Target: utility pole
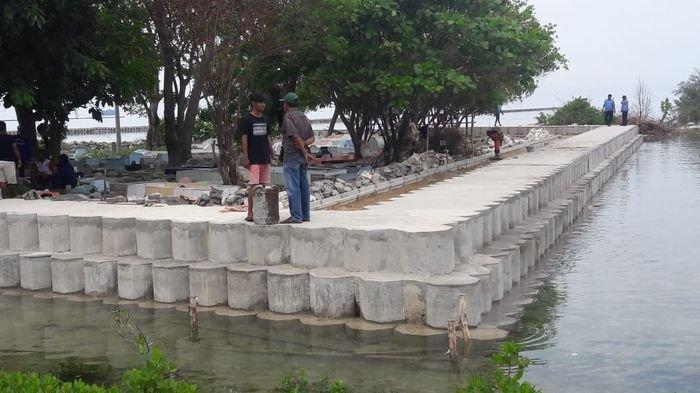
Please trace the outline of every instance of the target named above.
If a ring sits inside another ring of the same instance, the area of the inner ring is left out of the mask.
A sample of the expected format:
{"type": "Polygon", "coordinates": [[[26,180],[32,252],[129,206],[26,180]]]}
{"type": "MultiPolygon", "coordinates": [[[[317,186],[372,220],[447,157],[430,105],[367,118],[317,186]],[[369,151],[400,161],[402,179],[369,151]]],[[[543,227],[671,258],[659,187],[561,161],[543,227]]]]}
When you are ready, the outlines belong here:
{"type": "Polygon", "coordinates": [[[121,149],[121,134],[120,113],[120,109],[119,105],[115,105],[115,118],[116,140],[116,152],[119,153],[121,149]]]}

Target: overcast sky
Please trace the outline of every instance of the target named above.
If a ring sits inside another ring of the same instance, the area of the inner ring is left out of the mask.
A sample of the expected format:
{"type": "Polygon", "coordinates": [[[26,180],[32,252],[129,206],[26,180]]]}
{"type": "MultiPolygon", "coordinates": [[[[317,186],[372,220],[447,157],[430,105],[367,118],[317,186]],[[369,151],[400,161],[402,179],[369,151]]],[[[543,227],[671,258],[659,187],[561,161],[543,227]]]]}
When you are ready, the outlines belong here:
{"type": "Polygon", "coordinates": [[[645,82],[653,94],[654,109],[658,112],[659,101],[666,97],[672,98],[678,83],[688,77],[695,68],[700,68],[700,1],[696,0],[529,0],[535,7],[538,18],[543,22],[556,24],[559,46],[568,59],[568,70],[561,70],[544,77],[537,91],[522,103],[514,103],[511,107],[521,106],[528,107],[558,105],[574,96],[582,96],[592,98],[595,104],[601,104],[607,94],[613,94],[617,101],[624,93],[630,98],[639,79],[645,82]]]}
{"type": "MultiPolygon", "coordinates": [[[[645,82],[653,94],[654,110],[658,113],[659,101],[666,97],[672,98],[677,84],[688,77],[695,68],[700,68],[700,0],[529,0],[535,7],[538,17],[542,22],[555,24],[558,36],[558,44],[568,60],[568,70],[560,70],[542,78],[536,92],[522,102],[511,103],[505,108],[558,106],[572,97],[581,96],[592,98],[594,105],[600,105],[608,93],[613,94],[618,102],[623,93],[632,98],[638,78],[645,82]]],[[[504,115],[503,124],[528,124],[534,115],[504,115]]],[[[100,126],[94,121],[73,121],[69,122],[69,127],[100,126]]],[[[0,119],[14,118],[14,111],[0,108],[0,119]]],[[[125,119],[126,124],[148,124],[142,119],[125,119]]],[[[329,111],[322,111],[312,117],[330,117],[329,111]]],[[[113,120],[106,120],[104,126],[112,126],[113,120]]],[[[8,123],[9,128],[14,129],[15,123],[8,123]]],[[[484,123],[491,120],[483,119],[479,123],[484,123]]]]}

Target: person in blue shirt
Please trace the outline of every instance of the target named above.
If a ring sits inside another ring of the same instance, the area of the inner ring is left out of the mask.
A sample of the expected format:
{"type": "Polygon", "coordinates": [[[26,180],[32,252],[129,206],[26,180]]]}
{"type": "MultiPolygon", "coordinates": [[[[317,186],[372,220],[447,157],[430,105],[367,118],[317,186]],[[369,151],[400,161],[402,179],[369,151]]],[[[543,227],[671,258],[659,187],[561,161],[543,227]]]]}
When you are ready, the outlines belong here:
{"type": "Polygon", "coordinates": [[[603,108],[604,113],[605,117],[605,122],[607,126],[610,126],[613,120],[613,118],[615,110],[615,103],[613,99],[611,94],[609,94],[607,100],[604,101],[603,108]]]}
{"type": "Polygon", "coordinates": [[[623,94],[621,104],[622,122],[622,126],[626,126],[628,125],[628,121],[629,103],[625,94],[624,96],[623,94]]]}

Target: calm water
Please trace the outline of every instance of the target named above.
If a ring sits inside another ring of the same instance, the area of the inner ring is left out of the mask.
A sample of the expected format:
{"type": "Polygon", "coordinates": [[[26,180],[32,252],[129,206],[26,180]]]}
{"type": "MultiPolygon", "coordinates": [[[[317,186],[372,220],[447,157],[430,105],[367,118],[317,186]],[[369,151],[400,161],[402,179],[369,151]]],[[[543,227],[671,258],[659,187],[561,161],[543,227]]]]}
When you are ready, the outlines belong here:
{"type": "MultiPolygon", "coordinates": [[[[541,271],[536,273],[544,282],[534,302],[525,307],[510,339],[522,342],[534,364],[526,377],[548,392],[699,392],[700,354],[696,346],[700,345],[700,265],[700,135],[644,144],[595,200],[590,210],[549,255],[541,271]]],[[[486,359],[498,343],[481,343],[472,348],[468,359],[456,368],[444,358],[445,338],[415,338],[392,333],[362,333],[340,327],[320,328],[305,326],[297,322],[269,322],[251,318],[227,318],[208,313],[200,314],[200,343],[189,343],[187,313],[171,310],[148,310],[135,307],[128,308],[143,330],[179,365],[185,375],[199,383],[205,392],[269,391],[285,372],[301,368],[309,370],[311,375],[343,379],[362,392],[451,392],[472,373],[486,369],[486,359]]],[[[111,306],[100,303],[78,303],[60,299],[41,299],[27,296],[0,296],[0,369],[51,371],[61,362],[74,358],[92,364],[111,365],[116,376],[120,370],[141,365],[131,346],[122,340],[111,325],[111,306]]]]}

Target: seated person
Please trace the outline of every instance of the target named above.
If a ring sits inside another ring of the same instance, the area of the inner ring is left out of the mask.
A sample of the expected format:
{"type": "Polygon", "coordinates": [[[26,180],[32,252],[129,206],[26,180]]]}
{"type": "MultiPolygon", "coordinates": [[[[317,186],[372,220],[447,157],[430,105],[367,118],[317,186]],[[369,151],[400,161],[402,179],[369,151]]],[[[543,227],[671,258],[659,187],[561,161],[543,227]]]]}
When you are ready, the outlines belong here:
{"type": "Polygon", "coordinates": [[[36,167],[36,182],[39,186],[44,187],[50,187],[53,173],[51,166],[51,162],[43,151],[39,153],[39,157],[35,163],[36,167]]]}
{"type": "Polygon", "coordinates": [[[69,184],[72,188],[77,186],[77,175],[72,165],[69,161],[68,156],[62,153],[60,156],[58,165],[55,172],[52,177],[53,183],[53,187],[57,189],[65,189],[69,184]]]}

